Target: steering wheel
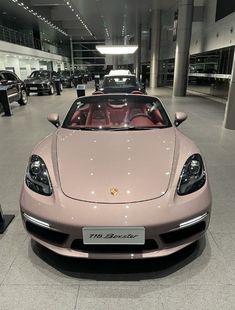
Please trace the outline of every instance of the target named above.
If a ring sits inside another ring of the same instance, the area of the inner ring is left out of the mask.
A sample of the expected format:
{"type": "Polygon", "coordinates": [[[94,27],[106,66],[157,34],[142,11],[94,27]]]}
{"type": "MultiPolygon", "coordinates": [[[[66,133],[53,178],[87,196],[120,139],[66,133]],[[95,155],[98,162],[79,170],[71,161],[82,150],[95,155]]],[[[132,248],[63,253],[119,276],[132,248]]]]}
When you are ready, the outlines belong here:
{"type": "Polygon", "coordinates": [[[145,114],[146,113],[138,113],[134,115],[128,120],[131,121],[136,118],[140,117],[144,117],[148,119],[152,122],[153,122],[153,121],[150,116],[145,114]]]}

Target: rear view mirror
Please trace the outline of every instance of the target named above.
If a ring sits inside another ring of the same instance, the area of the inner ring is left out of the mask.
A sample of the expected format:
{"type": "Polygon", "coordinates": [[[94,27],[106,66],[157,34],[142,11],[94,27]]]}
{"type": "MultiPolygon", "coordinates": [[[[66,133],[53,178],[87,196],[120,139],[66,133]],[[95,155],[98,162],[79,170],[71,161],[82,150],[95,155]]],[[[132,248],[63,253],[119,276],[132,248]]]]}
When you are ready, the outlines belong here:
{"type": "Polygon", "coordinates": [[[51,122],[54,126],[58,128],[60,125],[59,115],[55,113],[50,113],[52,114],[49,114],[47,118],[49,122],[51,122]]]}
{"type": "Polygon", "coordinates": [[[176,112],[175,115],[174,125],[177,127],[178,126],[184,121],[186,120],[188,116],[187,115],[185,112],[176,112]]]}

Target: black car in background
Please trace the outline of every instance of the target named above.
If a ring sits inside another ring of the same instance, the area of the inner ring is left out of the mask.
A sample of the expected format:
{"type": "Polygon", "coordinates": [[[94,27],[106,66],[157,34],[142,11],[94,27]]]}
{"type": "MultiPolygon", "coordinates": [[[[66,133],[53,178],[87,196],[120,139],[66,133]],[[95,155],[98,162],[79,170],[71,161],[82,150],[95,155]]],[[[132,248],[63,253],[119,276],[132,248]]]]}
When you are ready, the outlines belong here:
{"type": "Polygon", "coordinates": [[[84,74],[83,72],[79,70],[75,70],[72,76],[72,82],[75,87],[76,88],[78,84],[83,84],[84,82],[84,74]]]}
{"type": "Polygon", "coordinates": [[[137,80],[135,75],[129,74],[127,75],[106,75],[104,78],[102,85],[99,85],[98,90],[103,92],[104,93],[131,93],[135,91],[141,92],[144,94],[146,94],[145,86],[137,80]]]}
{"type": "Polygon", "coordinates": [[[73,81],[73,75],[72,71],[68,70],[61,70],[63,71],[58,71],[57,74],[59,79],[60,79],[63,86],[63,87],[70,88],[74,85],[73,84],[72,79],[73,81]]]}
{"type": "MultiPolygon", "coordinates": [[[[0,70],[0,86],[7,86],[7,90],[8,98],[10,103],[16,101],[21,105],[26,105],[28,101],[27,95],[26,86],[23,81],[21,81],[17,75],[10,71],[2,70],[0,70]]],[[[2,109],[1,103],[0,102],[0,112],[2,109]]]]}
{"type": "Polygon", "coordinates": [[[55,81],[58,77],[58,75],[55,71],[43,70],[37,70],[32,72],[30,76],[24,81],[26,85],[27,92],[28,96],[31,93],[38,93],[38,95],[42,94],[46,94],[53,95],[55,91],[55,81]]]}
{"type": "Polygon", "coordinates": [[[86,82],[92,81],[93,77],[92,79],[92,73],[88,71],[84,71],[83,74],[84,83],[88,83],[86,82]]]}

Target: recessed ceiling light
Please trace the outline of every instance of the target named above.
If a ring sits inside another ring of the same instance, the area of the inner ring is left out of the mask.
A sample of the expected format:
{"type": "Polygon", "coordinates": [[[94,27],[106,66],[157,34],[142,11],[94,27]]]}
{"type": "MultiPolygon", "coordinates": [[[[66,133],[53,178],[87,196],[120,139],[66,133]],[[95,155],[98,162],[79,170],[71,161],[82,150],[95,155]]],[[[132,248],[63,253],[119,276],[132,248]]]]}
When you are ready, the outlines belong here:
{"type": "Polygon", "coordinates": [[[97,44],[96,49],[102,54],[118,55],[125,54],[134,54],[138,48],[138,46],[136,45],[98,45],[97,44]]]}

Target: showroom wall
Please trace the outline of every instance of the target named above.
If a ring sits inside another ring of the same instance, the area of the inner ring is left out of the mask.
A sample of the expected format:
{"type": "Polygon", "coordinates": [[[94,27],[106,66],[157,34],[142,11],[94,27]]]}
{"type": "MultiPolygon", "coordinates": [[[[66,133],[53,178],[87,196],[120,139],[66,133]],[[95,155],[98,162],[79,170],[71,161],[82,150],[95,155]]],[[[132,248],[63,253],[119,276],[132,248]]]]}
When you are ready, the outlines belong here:
{"type": "MultiPolygon", "coordinates": [[[[215,22],[217,1],[215,0],[194,0],[194,20],[192,30],[192,37],[191,41],[190,54],[195,54],[226,47],[227,46],[231,46],[235,44],[235,12],[215,22]]],[[[177,5],[162,13],[162,19],[161,23],[163,24],[161,35],[161,44],[160,59],[170,59],[175,57],[175,47],[176,43],[173,39],[173,29],[174,15],[177,10],[177,5]]]]}
{"type": "Polygon", "coordinates": [[[60,68],[62,70],[70,67],[70,62],[69,58],[58,55],[53,54],[19,45],[10,43],[8,42],[0,41],[0,70],[5,70],[5,69],[13,71],[22,79],[24,79],[29,75],[30,75],[32,71],[40,69],[52,69],[56,71],[60,68]]]}

